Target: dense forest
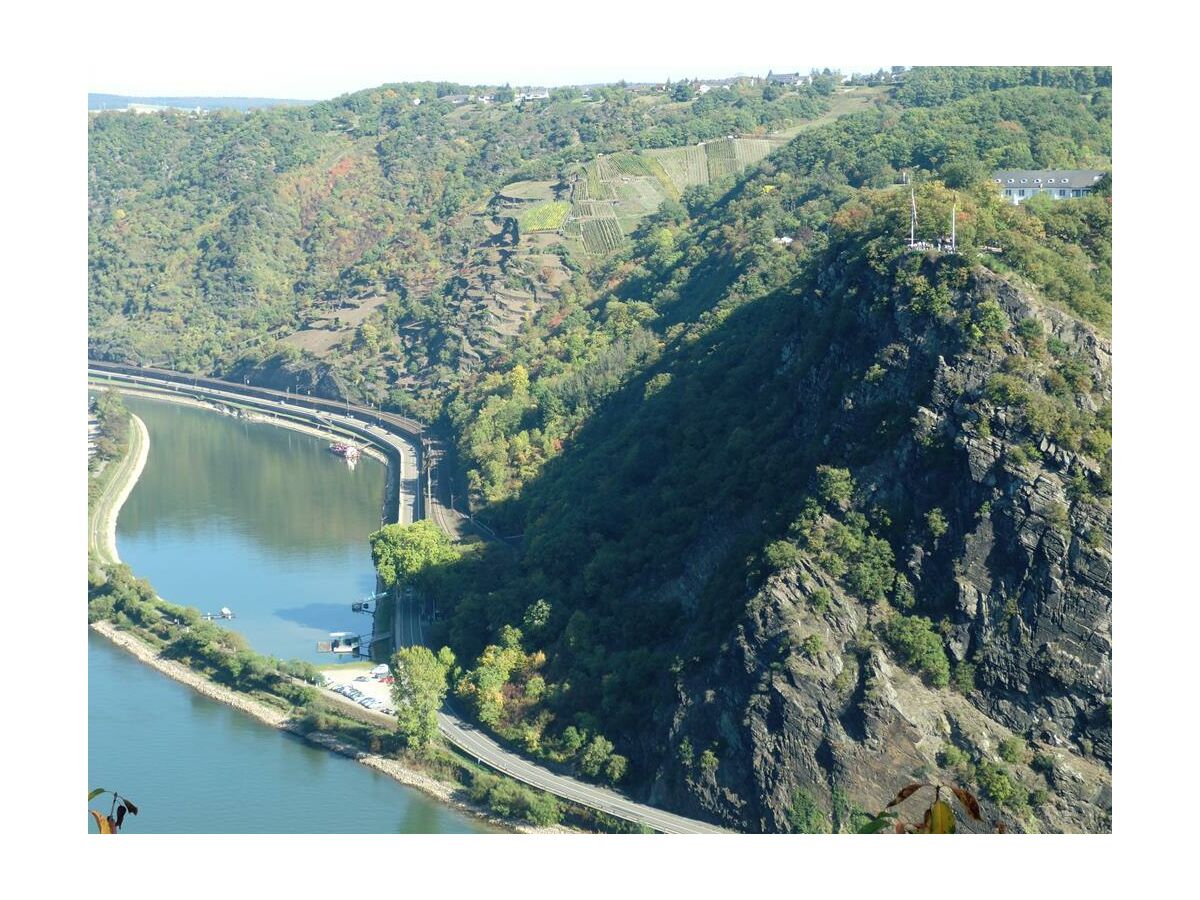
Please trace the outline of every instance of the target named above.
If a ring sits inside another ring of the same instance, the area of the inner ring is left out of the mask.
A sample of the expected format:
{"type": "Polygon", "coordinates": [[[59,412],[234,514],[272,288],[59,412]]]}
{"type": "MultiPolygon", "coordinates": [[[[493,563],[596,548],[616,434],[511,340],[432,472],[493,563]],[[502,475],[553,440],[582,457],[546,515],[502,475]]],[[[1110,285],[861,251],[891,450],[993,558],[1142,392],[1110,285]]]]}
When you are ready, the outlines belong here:
{"type": "Polygon", "coordinates": [[[1111,175],[1087,198],[1007,204],[989,177],[996,168],[1111,168],[1111,72],[1105,68],[916,69],[851,110],[828,84],[773,92],[749,83],[687,99],[641,96],[618,85],[583,98],[567,90],[540,105],[466,109],[437,98],[473,90],[455,85],[394,85],[303,109],[237,115],[92,117],[92,353],[266,379],[310,377],[312,385],[420,415],[455,441],[477,515],[520,539],[520,549],[468,543],[447,554],[420,581],[450,613],[433,637],[452,648],[451,690],[493,731],[532,754],[681,811],[747,830],[849,831],[909,778],[939,777],[977,789],[989,815],[1017,830],[1108,830],[1111,801],[1111,175]],[[458,315],[478,254],[495,251],[509,263],[527,238],[499,230],[494,193],[513,179],[543,179],[563,190],[599,155],[775,132],[774,152],[739,173],[691,185],[636,222],[627,241],[600,257],[548,243],[567,275],[541,291],[514,333],[479,353],[458,315]],[[384,301],[326,358],[275,343],[323,308],[370,294],[384,301]],[[919,248],[908,247],[910,207],[917,206],[919,248]],[[958,246],[945,250],[952,214],[958,246]]]}

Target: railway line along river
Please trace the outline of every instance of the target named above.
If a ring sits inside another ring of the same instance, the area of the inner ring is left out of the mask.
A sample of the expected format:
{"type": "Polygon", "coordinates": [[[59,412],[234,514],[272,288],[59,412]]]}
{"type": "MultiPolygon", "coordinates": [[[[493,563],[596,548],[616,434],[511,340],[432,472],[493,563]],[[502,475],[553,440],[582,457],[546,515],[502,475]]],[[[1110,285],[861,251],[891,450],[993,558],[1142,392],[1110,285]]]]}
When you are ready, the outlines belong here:
{"type": "MultiPolygon", "coordinates": [[[[229,606],[237,618],[222,624],[243,634],[254,649],[283,658],[299,658],[328,665],[332,657],[316,653],[316,643],[333,631],[370,632],[370,618],[351,612],[350,604],[373,592],[374,578],[366,537],[379,526],[386,474],[383,464],[364,457],[352,471],[316,437],[162,401],[127,396],[126,405],[144,421],[151,437],[150,458],[117,519],[116,538],[120,558],[166,598],[210,612],[229,606]]],[[[89,633],[89,784],[129,792],[142,812],[129,826],[138,832],[217,832],[436,833],[489,831],[485,824],[355,762],[320,749],[203,696],[145,666],[97,634],[89,633]]]]}

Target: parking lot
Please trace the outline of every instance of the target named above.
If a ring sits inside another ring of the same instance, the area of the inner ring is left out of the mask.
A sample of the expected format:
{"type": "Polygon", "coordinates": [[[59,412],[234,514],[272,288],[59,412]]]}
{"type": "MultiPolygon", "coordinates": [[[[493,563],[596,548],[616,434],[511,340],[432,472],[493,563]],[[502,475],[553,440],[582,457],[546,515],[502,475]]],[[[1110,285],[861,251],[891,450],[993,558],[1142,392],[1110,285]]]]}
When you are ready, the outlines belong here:
{"type": "Polygon", "coordinates": [[[366,708],[389,715],[393,715],[391,692],[391,684],[367,671],[359,669],[348,670],[344,667],[321,670],[326,680],[324,687],[342,695],[366,708]]]}

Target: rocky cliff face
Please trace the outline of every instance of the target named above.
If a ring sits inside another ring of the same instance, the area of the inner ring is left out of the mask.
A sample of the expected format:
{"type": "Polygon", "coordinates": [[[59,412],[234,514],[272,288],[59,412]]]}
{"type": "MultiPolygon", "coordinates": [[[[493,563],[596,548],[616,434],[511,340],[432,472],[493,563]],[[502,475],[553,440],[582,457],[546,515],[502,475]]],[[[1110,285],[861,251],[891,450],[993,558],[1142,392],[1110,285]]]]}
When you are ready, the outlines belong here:
{"type": "Polygon", "coordinates": [[[653,800],[755,832],[850,826],[855,809],[876,812],[909,780],[930,779],[969,786],[982,797],[987,821],[1002,820],[1010,830],[1103,831],[1111,826],[1111,512],[1104,459],[1111,362],[1111,343],[1092,328],[978,267],[963,279],[938,325],[912,316],[900,306],[883,319],[869,315],[870,291],[848,290],[851,273],[829,270],[820,285],[827,297],[858,305],[861,325],[830,346],[821,371],[796,371],[796,440],[841,449],[857,484],[854,508],[887,511],[883,532],[916,598],[913,612],[932,620],[955,671],[955,685],[936,688],[908,669],[879,634],[894,605],[866,601],[801,544],[798,562],[772,574],[750,597],[731,637],[714,658],[679,675],[678,701],[666,730],[667,760],[652,785],[653,800]],[[973,323],[992,333],[983,340],[961,340],[973,323]]]}

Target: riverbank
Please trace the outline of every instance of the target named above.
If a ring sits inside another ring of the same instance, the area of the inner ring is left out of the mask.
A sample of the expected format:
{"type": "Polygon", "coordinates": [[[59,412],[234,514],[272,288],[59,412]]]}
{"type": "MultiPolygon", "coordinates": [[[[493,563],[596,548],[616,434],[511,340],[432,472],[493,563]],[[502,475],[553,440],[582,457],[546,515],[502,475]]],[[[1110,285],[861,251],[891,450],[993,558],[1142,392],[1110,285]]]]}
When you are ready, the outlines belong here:
{"type": "Polygon", "coordinates": [[[296,735],[311,744],[347,757],[373,769],[408,787],[416,789],[440,802],[507,831],[531,834],[563,834],[580,832],[561,826],[537,827],[521,822],[499,818],[487,810],[458,798],[462,790],[459,785],[435,779],[397,760],[366,752],[330,734],[319,732],[305,733],[299,729],[291,716],[276,707],[214,682],[178,661],[163,658],[157,651],[130,632],[119,629],[110,622],[100,621],[89,625],[93,630],[149,667],[213,700],[232,707],[266,725],[296,735]]]}
{"type": "MultiPolygon", "coordinates": [[[[270,678],[239,679],[236,667],[223,665],[238,649],[235,641],[224,645],[213,626],[183,616],[183,611],[158,599],[143,586],[137,589],[125,574],[113,573],[111,596],[102,585],[94,591],[88,617],[102,621],[94,629],[97,635],[158,673],[211,699],[239,710],[261,724],[293,733],[314,749],[332,750],[390,777],[395,784],[416,789],[438,805],[509,832],[559,832],[566,829],[540,829],[522,820],[500,818],[486,806],[495,800],[491,793],[473,803],[467,787],[475,783],[476,763],[452,750],[434,749],[428,756],[408,750],[395,734],[395,719],[369,722],[367,727],[352,721],[332,703],[310,702],[313,691],[287,675],[299,676],[311,685],[314,675],[283,664],[270,678]],[[163,652],[164,642],[177,641],[191,629],[200,635],[202,626],[205,639],[218,650],[215,655],[163,652]]],[[[179,426],[155,435],[155,452],[168,460],[190,459],[190,447],[210,451],[221,442],[208,440],[206,429],[248,445],[258,442],[290,451],[299,443],[285,436],[267,437],[273,429],[246,429],[226,420],[145,404],[139,411],[146,421],[127,430],[138,432],[136,440],[126,440],[125,454],[111,461],[105,478],[93,490],[93,507],[100,491],[112,484],[109,501],[131,492],[135,479],[115,479],[128,460],[129,473],[140,471],[149,450],[141,430],[147,425],[159,429],[159,418],[179,426]],[[211,425],[186,426],[207,419],[211,425]],[[172,435],[187,435],[182,441],[172,435]]],[[[164,484],[194,484],[191,494],[204,490],[205,481],[192,482],[191,466],[174,473],[165,483],[156,463],[140,481],[156,495],[164,484]]],[[[236,407],[215,406],[182,397],[165,399],[208,412],[223,412],[227,418],[241,418],[243,413],[236,407]]],[[[343,481],[324,461],[302,454],[302,471],[315,470],[338,486],[343,481]]],[[[122,534],[122,550],[136,568],[153,563],[135,552],[136,541],[125,547],[122,534]]],[[[120,507],[112,503],[107,518],[114,530],[120,507]]],[[[264,468],[265,476],[289,472],[276,460],[275,469],[264,468]]],[[[375,497],[377,472],[372,471],[368,495],[375,497]]],[[[414,795],[400,805],[428,803],[414,795]]],[[[253,416],[270,424],[284,425],[284,420],[253,416]]],[[[257,654],[258,664],[274,662],[257,654]]],[[[320,435],[316,429],[294,429],[320,435]]],[[[366,520],[372,518],[360,504],[366,520]]],[[[243,720],[242,729],[254,728],[243,720]]],[[[333,524],[343,523],[335,514],[333,524]]]]}
{"type": "Polygon", "coordinates": [[[148,457],[150,442],[148,429],[139,417],[130,413],[131,427],[129,439],[129,447],[124,457],[116,462],[92,511],[89,532],[89,550],[105,563],[120,563],[116,545],[116,525],[118,515],[141,475],[148,457]]]}

